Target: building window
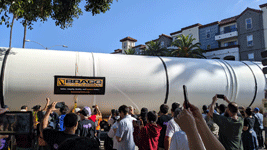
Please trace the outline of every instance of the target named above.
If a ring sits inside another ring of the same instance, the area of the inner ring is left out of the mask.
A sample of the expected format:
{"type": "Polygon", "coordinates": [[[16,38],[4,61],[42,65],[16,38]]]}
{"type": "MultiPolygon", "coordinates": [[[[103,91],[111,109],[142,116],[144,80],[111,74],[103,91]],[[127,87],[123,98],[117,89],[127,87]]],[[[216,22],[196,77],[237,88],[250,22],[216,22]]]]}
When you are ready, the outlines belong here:
{"type": "Polygon", "coordinates": [[[207,50],[211,49],[211,45],[207,45],[207,50]]]}
{"type": "Polygon", "coordinates": [[[210,36],[210,29],[206,30],[206,37],[209,38],[210,38],[211,34],[210,36]]]}
{"type": "Polygon", "coordinates": [[[126,47],[127,43],[125,41],[124,44],[123,48],[126,49],[126,47]]]}
{"type": "Polygon", "coordinates": [[[227,47],[228,45],[228,43],[224,43],[224,47],[227,47]]]}
{"type": "Polygon", "coordinates": [[[248,53],[248,60],[254,60],[254,53],[250,53],[249,55],[248,53]]]}
{"type": "Polygon", "coordinates": [[[160,43],[161,47],[164,47],[164,41],[161,41],[161,45],[160,43]]]}
{"type": "Polygon", "coordinates": [[[253,19],[249,18],[245,20],[246,24],[246,29],[251,29],[252,27],[252,20],[253,19]]]}
{"type": "Polygon", "coordinates": [[[253,35],[249,35],[248,37],[247,35],[247,46],[253,46],[253,35]]]}

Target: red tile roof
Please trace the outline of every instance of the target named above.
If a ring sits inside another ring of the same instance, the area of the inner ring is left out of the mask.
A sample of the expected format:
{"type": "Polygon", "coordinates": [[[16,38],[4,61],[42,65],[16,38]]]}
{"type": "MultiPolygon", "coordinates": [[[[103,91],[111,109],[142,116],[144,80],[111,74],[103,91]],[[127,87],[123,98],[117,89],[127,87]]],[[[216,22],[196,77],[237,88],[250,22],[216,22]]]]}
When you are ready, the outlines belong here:
{"type": "Polygon", "coordinates": [[[261,8],[266,7],[267,5],[267,3],[263,4],[258,6],[261,8]]]}
{"type": "Polygon", "coordinates": [[[152,41],[156,42],[157,41],[160,39],[154,39],[156,40],[152,40],[145,43],[146,44],[148,44],[152,41]]]}
{"type": "Polygon", "coordinates": [[[222,25],[229,24],[237,21],[235,20],[237,19],[239,15],[232,17],[221,20],[219,25],[222,25]]]}
{"type": "Polygon", "coordinates": [[[236,19],[237,19],[241,16],[247,11],[249,10],[252,11],[259,13],[263,13],[262,12],[261,10],[253,9],[248,7],[239,15],[238,16],[236,19]]]}
{"type": "Polygon", "coordinates": [[[141,44],[133,47],[131,48],[135,48],[144,46],[146,46],[141,44]]]}
{"type": "Polygon", "coordinates": [[[142,45],[139,49],[146,49],[146,45],[142,45]]]}
{"type": "Polygon", "coordinates": [[[110,54],[112,54],[122,53],[122,50],[120,49],[116,49],[116,51],[115,49],[113,53],[110,54]]]}
{"type": "Polygon", "coordinates": [[[169,34],[172,35],[180,33],[184,30],[198,26],[203,26],[201,24],[197,23],[195,24],[193,24],[193,25],[182,28],[180,31],[177,31],[175,32],[169,34]]]}
{"type": "Polygon", "coordinates": [[[172,37],[168,35],[164,34],[160,34],[162,35],[159,35],[159,39],[161,36],[164,36],[168,38],[172,39],[172,37]]]}
{"type": "Polygon", "coordinates": [[[128,36],[129,37],[126,37],[120,40],[120,42],[123,42],[129,40],[130,41],[137,42],[137,40],[128,36]]]}
{"type": "Polygon", "coordinates": [[[219,24],[219,22],[217,21],[204,25],[203,25],[198,28],[203,28],[214,25],[219,24]]]}

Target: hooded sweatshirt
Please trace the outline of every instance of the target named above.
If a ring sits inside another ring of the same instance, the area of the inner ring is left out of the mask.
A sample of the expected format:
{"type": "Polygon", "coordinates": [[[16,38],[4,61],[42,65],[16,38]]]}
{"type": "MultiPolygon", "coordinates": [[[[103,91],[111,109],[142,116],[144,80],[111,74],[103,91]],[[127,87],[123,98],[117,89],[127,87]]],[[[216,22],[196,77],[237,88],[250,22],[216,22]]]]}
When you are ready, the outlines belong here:
{"type": "Polygon", "coordinates": [[[161,126],[152,124],[150,123],[148,123],[140,130],[138,126],[136,127],[134,127],[134,131],[133,136],[134,134],[135,143],[139,148],[139,150],[149,150],[147,149],[153,150],[157,150],[158,148],[158,142],[160,134],[160,132],[162,128],[161,126]]]}

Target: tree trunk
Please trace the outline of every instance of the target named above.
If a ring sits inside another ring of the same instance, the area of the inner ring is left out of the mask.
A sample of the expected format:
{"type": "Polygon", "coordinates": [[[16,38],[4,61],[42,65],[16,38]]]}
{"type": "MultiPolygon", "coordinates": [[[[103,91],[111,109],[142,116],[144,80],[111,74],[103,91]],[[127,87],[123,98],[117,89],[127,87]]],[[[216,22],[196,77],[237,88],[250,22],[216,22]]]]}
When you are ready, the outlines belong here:
{"type": "Polygon", "coordinates": [[[10,31],[10,39],[9,48],[11,48],[12,38],[13,25],[16,17],[13,13],[13,17],[10,31]]]}
{"type": "Polygon", "coordinates": [[[25,48],[25,42],[26,38],[27,24],[27,20],[25,21],[26,25],[24,25],[24,32],[23,43],[23,47],[21,48],[25,48]]]}

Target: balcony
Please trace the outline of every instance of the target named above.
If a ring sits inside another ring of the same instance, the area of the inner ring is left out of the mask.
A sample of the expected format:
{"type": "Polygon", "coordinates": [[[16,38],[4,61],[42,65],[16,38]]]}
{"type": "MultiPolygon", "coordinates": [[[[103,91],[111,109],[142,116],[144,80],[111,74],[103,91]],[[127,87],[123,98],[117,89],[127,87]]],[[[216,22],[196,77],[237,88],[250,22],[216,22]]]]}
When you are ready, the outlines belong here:
{"type": "Polygon", "coordinates": [[[233,29],[224,31],[216,34],[215,36],[215,40],[218,41],[231,38],[236,37],[238,36],[238,32],[236,28],[233,29]]]}

